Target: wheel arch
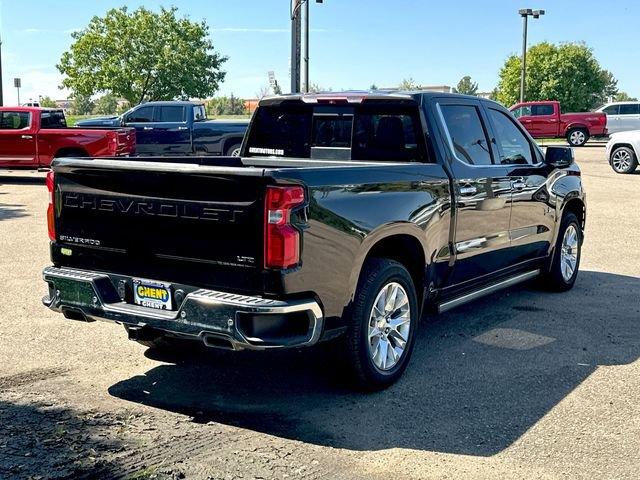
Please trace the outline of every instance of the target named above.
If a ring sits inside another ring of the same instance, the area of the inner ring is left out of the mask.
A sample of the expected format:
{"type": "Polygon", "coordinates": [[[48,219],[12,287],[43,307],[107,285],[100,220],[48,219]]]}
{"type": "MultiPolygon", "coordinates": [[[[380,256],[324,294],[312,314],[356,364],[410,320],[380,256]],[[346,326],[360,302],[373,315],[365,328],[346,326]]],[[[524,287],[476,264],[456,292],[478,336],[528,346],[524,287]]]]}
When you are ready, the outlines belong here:
{"type": "Polygon", "coordinates": [[[80,147],[63,147],[55,151],[54,158],[69,157],[89,157],[88,152],[84,149],[80,147]]]}

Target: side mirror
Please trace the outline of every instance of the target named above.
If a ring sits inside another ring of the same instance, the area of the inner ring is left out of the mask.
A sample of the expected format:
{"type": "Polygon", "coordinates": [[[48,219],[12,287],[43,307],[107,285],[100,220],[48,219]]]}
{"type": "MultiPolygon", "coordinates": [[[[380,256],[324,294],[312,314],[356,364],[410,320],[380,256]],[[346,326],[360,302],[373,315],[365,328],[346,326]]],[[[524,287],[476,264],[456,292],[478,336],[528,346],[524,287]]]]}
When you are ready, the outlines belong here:
{"type": "Polygon", "coordinates": [[[571,166],[574,162],[574,156],[573,149],[570,147],[550,146],[546,148],[544,163],[556,168],[565,168],[571,166]]]}

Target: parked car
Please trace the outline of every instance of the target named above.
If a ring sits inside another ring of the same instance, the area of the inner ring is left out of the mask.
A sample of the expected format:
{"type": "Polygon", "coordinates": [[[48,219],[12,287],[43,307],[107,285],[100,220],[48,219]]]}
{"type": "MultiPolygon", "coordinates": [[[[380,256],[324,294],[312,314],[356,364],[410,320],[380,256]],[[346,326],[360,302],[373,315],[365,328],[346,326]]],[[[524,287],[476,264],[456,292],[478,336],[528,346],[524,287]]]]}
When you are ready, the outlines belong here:
{"type": "Polygon", "coordinates": [[[601,112],[607,115],[607,127],[609,134],[634,130],[640,130],[640,102],[621,102],[609,103],[595,110],[601,112]]]}
{"type": "Polygon", "coordinates": [[[582,146],[592,137],[602,137],[607,135],[607,117],[604,113],[596,112],[570,113],[561,113],[560,103],[556,101],[543,101],[539,102],[527,102],[514,105],[509,109],[534,138],[550,138],[565,137],[570,145],[576,147],[582,146]]]}
{"type": "Polygon", "coordinates": [[[504,106],[476,97],[429,92],[411,93],[347,93],[276,96],[260,101],[239,158],[165,157],[149,162],[57,159],[47,182],[52,193],[48,219],[53,265],[43,271],[50,290],[43,304],[73,320],[122,322],[131,339],[155,348],[169,348],[185,338],[212,347],[235,350],[303,347],[334,339],[332,358],[343,358],[358,385],[371,389],[386,387],[399,377],[409,361],[422,311],[443,312],[497,290],[537,277],[550,290],[563,291],[572,288],[578,274],[585,218],[585,198],[579,170],[570,147],[548,147],[545,155],[504,106]]]}
{"type": "Polygon", "coordinates": [[[0,107],[0,167],[23,168],[47,168],[54,157],[85,157],[126,156],[135,153],[135,130],[131,128],[103,129],[93,128],[68,128],[63,110],[32,107],[0,107]]]}
{"type": "Polygon", "coordinates": [[[638,166],[638,156],[640,153],[640,130],[633,131],[619,132],[612,135],[606,147],[606,157],[615,172],[623,174],[629,174],[634,173],[638,166]]]}
{"type": "Polygon", "coordinates": [[[180,155],[189,154],[238,156],[248,121],[244,120],[233,121],[207,120],[205,107],[202,103],[182,101],[171,102],[150,102],[139,105],[120,116],[97,118],[80,121],[75,124],[80,127],[89,126],[126,126],[135,127],[137,134],[137,154],[142,155],[180,155]]]}

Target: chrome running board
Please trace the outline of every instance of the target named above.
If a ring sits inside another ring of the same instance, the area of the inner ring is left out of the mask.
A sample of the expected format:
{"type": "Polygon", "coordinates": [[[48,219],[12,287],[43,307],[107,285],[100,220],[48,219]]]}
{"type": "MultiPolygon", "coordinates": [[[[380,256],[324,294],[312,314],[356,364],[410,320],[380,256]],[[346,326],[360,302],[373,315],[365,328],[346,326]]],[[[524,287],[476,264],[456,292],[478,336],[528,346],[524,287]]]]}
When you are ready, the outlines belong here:
{"type": "Polygon", "coordinates": [[[487,295],[534,278],[540,274],[540,269],[533,271],[522,273],[493,284],[486,286],[474,291],[465,294],[461,296],[436,305],[438,313],[443,313],[459,306],[475,300],[487,295]]]}

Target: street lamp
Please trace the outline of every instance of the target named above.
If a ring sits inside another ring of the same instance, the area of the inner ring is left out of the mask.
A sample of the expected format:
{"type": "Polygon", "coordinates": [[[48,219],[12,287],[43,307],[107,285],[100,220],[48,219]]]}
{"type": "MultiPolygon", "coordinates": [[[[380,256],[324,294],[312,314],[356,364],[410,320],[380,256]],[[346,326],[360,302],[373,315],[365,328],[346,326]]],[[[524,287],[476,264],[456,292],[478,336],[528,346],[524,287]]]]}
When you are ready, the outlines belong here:
{"type": "Polygon", "coordinates": [[[521,71],[520,94],[520,103],[524,102],[525,92],[526,59],[527,39],[528,17],[531,16],[536,19],[545,14],[545,10],[520,9],[518,12],[523,19],[523,41],[522,54],[521,71]]]}
{"type": "MultiPolygon", "coordinates": [[[[291,92],[294,93],[301,91],[300,85],[301,73],[304,80],[302,91],[308,92],[310,87],[309,76],[309,0],[292,0],[291,5],[291,88],[291,92]],[[304,18],[304,42],[302,42],[302,21],[304,18]]],[[[322,4],[325,0],[314,0],[318,3],[322,4]]]]}

